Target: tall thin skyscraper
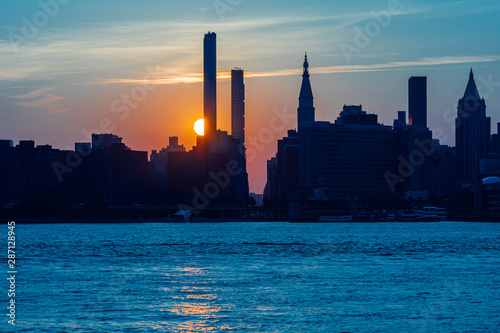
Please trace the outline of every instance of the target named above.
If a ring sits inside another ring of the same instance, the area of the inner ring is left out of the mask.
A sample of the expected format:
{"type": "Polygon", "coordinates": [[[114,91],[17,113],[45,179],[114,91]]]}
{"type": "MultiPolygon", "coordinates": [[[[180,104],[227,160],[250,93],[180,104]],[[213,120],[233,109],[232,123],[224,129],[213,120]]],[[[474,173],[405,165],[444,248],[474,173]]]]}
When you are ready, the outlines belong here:
{"type": "Polygon", "coordinates": [[[479,166],[480,160],[488,154],[490,147],[491,119],[486,116],[486,107],[484,97],[482,100],[475,84],[473,72],[471,68],[466,89],[462,98],[459,100],[457,108],[457,116],[455,124],[458,173],[459,179],[463,181],[472,181],[475,177],[479,175],[479,166]]]}
{"type": "Polygon", "coordinates": [[[204,112],[205,132],[205,136],[210,140],[216,131],[216,115],[217,111],[216,100],[216,87],[217,83],[216,60],[216,33],[212,32],[211,34],[210,32],[204,36],[204,112]]]}
{"type": "Polygon", "coordinates": [[[245,101],[244,70],[236,68],[231,71],[231,99],[232,103],[231,106],[231,133],[234,138],[238,139],[241,143],[245,143],[245,101]]]}
{"type": "Polygon", "coordinates": [[[427,101],[426,76],[414,76],[409,79],[408,84],[408,100],[409,122],[409,126],[418,126],[423,128],[427,128],[427,101]]]}
{"type": "Polygon", "coordinates": [[[315,110],[313,102],[313,95],[309,77],[310,77],[308,70],[309,66],[306,52],[303,67],[302,83],[299,97],[298,118],[298,132],[302,128],[312,126],[314,122],[315,118],[315,110]]]}

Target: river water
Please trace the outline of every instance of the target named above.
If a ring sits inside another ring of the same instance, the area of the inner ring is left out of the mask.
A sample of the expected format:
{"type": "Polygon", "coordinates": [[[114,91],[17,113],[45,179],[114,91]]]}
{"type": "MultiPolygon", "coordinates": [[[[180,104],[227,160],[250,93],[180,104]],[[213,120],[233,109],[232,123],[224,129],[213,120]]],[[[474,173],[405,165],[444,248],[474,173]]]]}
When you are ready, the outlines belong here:
{"type": "MultiPolygon", "coordinates": [[[[209,223],[47,224],[16,224],[16,326],[8,325],[6,313],[8,282],[3,278],[1,331],[54,332],[393,332],[500,332],[500,223],[476,223],[442,222],[437,223],[209,223]]],[[[2,228],[2,244],[6,249],[7,225],[2,228]]],[[[8,277],[6,264],[3,276],[8,277]]]]}

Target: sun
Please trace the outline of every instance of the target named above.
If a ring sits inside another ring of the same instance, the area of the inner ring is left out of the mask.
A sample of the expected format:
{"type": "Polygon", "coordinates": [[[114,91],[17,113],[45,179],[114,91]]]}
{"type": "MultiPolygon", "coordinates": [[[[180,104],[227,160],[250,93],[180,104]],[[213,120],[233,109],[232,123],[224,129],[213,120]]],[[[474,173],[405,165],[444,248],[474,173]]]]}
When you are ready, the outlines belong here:
{"type": "Polygon", "coordinates": [[[203,136],[204,134],[204,118],[197,120],[194,125],[194,130],[198,135],[203,136]]]}

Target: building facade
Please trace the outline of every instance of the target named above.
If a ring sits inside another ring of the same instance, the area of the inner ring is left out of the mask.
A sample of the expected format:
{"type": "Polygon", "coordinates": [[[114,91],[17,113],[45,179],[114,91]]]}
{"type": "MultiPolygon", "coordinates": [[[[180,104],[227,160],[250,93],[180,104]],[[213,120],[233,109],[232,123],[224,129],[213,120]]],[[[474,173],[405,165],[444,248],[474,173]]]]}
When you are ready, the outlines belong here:
{"type": "MultiPolygon", "coordinates": [[[[429,193],[432,189],[432,155],[434,151],[434,144],[431,131],[425,126],[407,126],[405,120],[405,113],[400,111],[394,126],[386,126],[378,123],[378,117],[363,110],[361,105],[345,105],[334,123],[322,121],[314,121],[314,107],[307,60],[306,58],[299,101],[298,116],[298,131],[289,131],[288,136],[278,141],[277,155],[268,162],[268,180],[265,191],[267,199],[276,202],[286,200],[293,201],[308,200],[317,189],[321,189],[334,202],[356,202],[375,206],[379,203],[390,203],[394,197],[403,198],[406,191],[429,193]]],[[[420,112],[426,112],[426,106],[420,108],[420,112]]],[[[420,115],[422,120],[425,116],[420,115]]]]}
{"type": "Polygon", "coordinates": [[[51,198],[55,201],[50,204],[61,202],[76,203],[129,204],[146,202],[148,198],[148,192],[152,184],[153,176],[153,166],[148,160],[147,152],[129,150],[123,143],[112,143],[110,147],[106,147],[81,151],[67,151],[55,149],[48,145],[35,146],[34,141],[25,140],[14,146],[10,140],[1,140],[0,145],[0,159],[4,162],[0,168],[0,203],[5,204],[31,203],[36,204],[46,202],[51,198]]]}
{"type": "Polygon", "coordinates": [[[216,32],[210,32],[204,36],[204,113],[204,128],[205,137],[210,138],[215,132],[217,128],[217,120],[216,116],[217,112],[217,88],[216,47],[216,32]]]}
{"type": "Polygon", "coordinates": [[[462,98],[459,100],[457,108],[457,116],[455,124],[457,162],[457,176],[460,181],[471,182],[479,175],[479,161],[487,155],[490,149],[491,119],[486,116],[486,106],[484,98],[481,98],[476,86],[473,73],[471,68],[466,89],[462,98]]]}
{"type": "Polygon", "coordinates": [[[231,134],[234,138],[239,140],[243,145],[245,142],[245,96],[244,73],[243,69],[233,69],[231,72],[231,134]]]}
{"type": "Polygon", "coordinates": [[[425,76],[414,76],[409,79],[408,84],[408,100],[409,122],[409,126],[418,126],[422,128],[427,128],[427,85],[426,87],[427,79],[425,76]]]}

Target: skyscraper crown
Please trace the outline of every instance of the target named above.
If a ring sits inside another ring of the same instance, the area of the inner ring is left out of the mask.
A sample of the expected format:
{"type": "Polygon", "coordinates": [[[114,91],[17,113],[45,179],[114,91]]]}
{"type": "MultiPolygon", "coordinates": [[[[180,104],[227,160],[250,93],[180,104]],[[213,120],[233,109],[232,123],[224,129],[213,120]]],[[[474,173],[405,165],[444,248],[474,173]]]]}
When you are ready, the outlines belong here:
{"type": "Polygon", "coordinates": [[[472,99],[479,100],[481,99],[476,85],[475,83],[474,76],[473,72],[471,67],[469,78],[466,89],[464,93],[463,99],[472,99]]]}
{"type": "Polygon", "coordinates": [[[311,86],[309,76],[308,68],[309,66],[307,58],[307,54],[306,52],[303,67],[304,67],[302,76],[303,78],[300,92],[299,99],[313,99],[312,89],[311,86]]]}

